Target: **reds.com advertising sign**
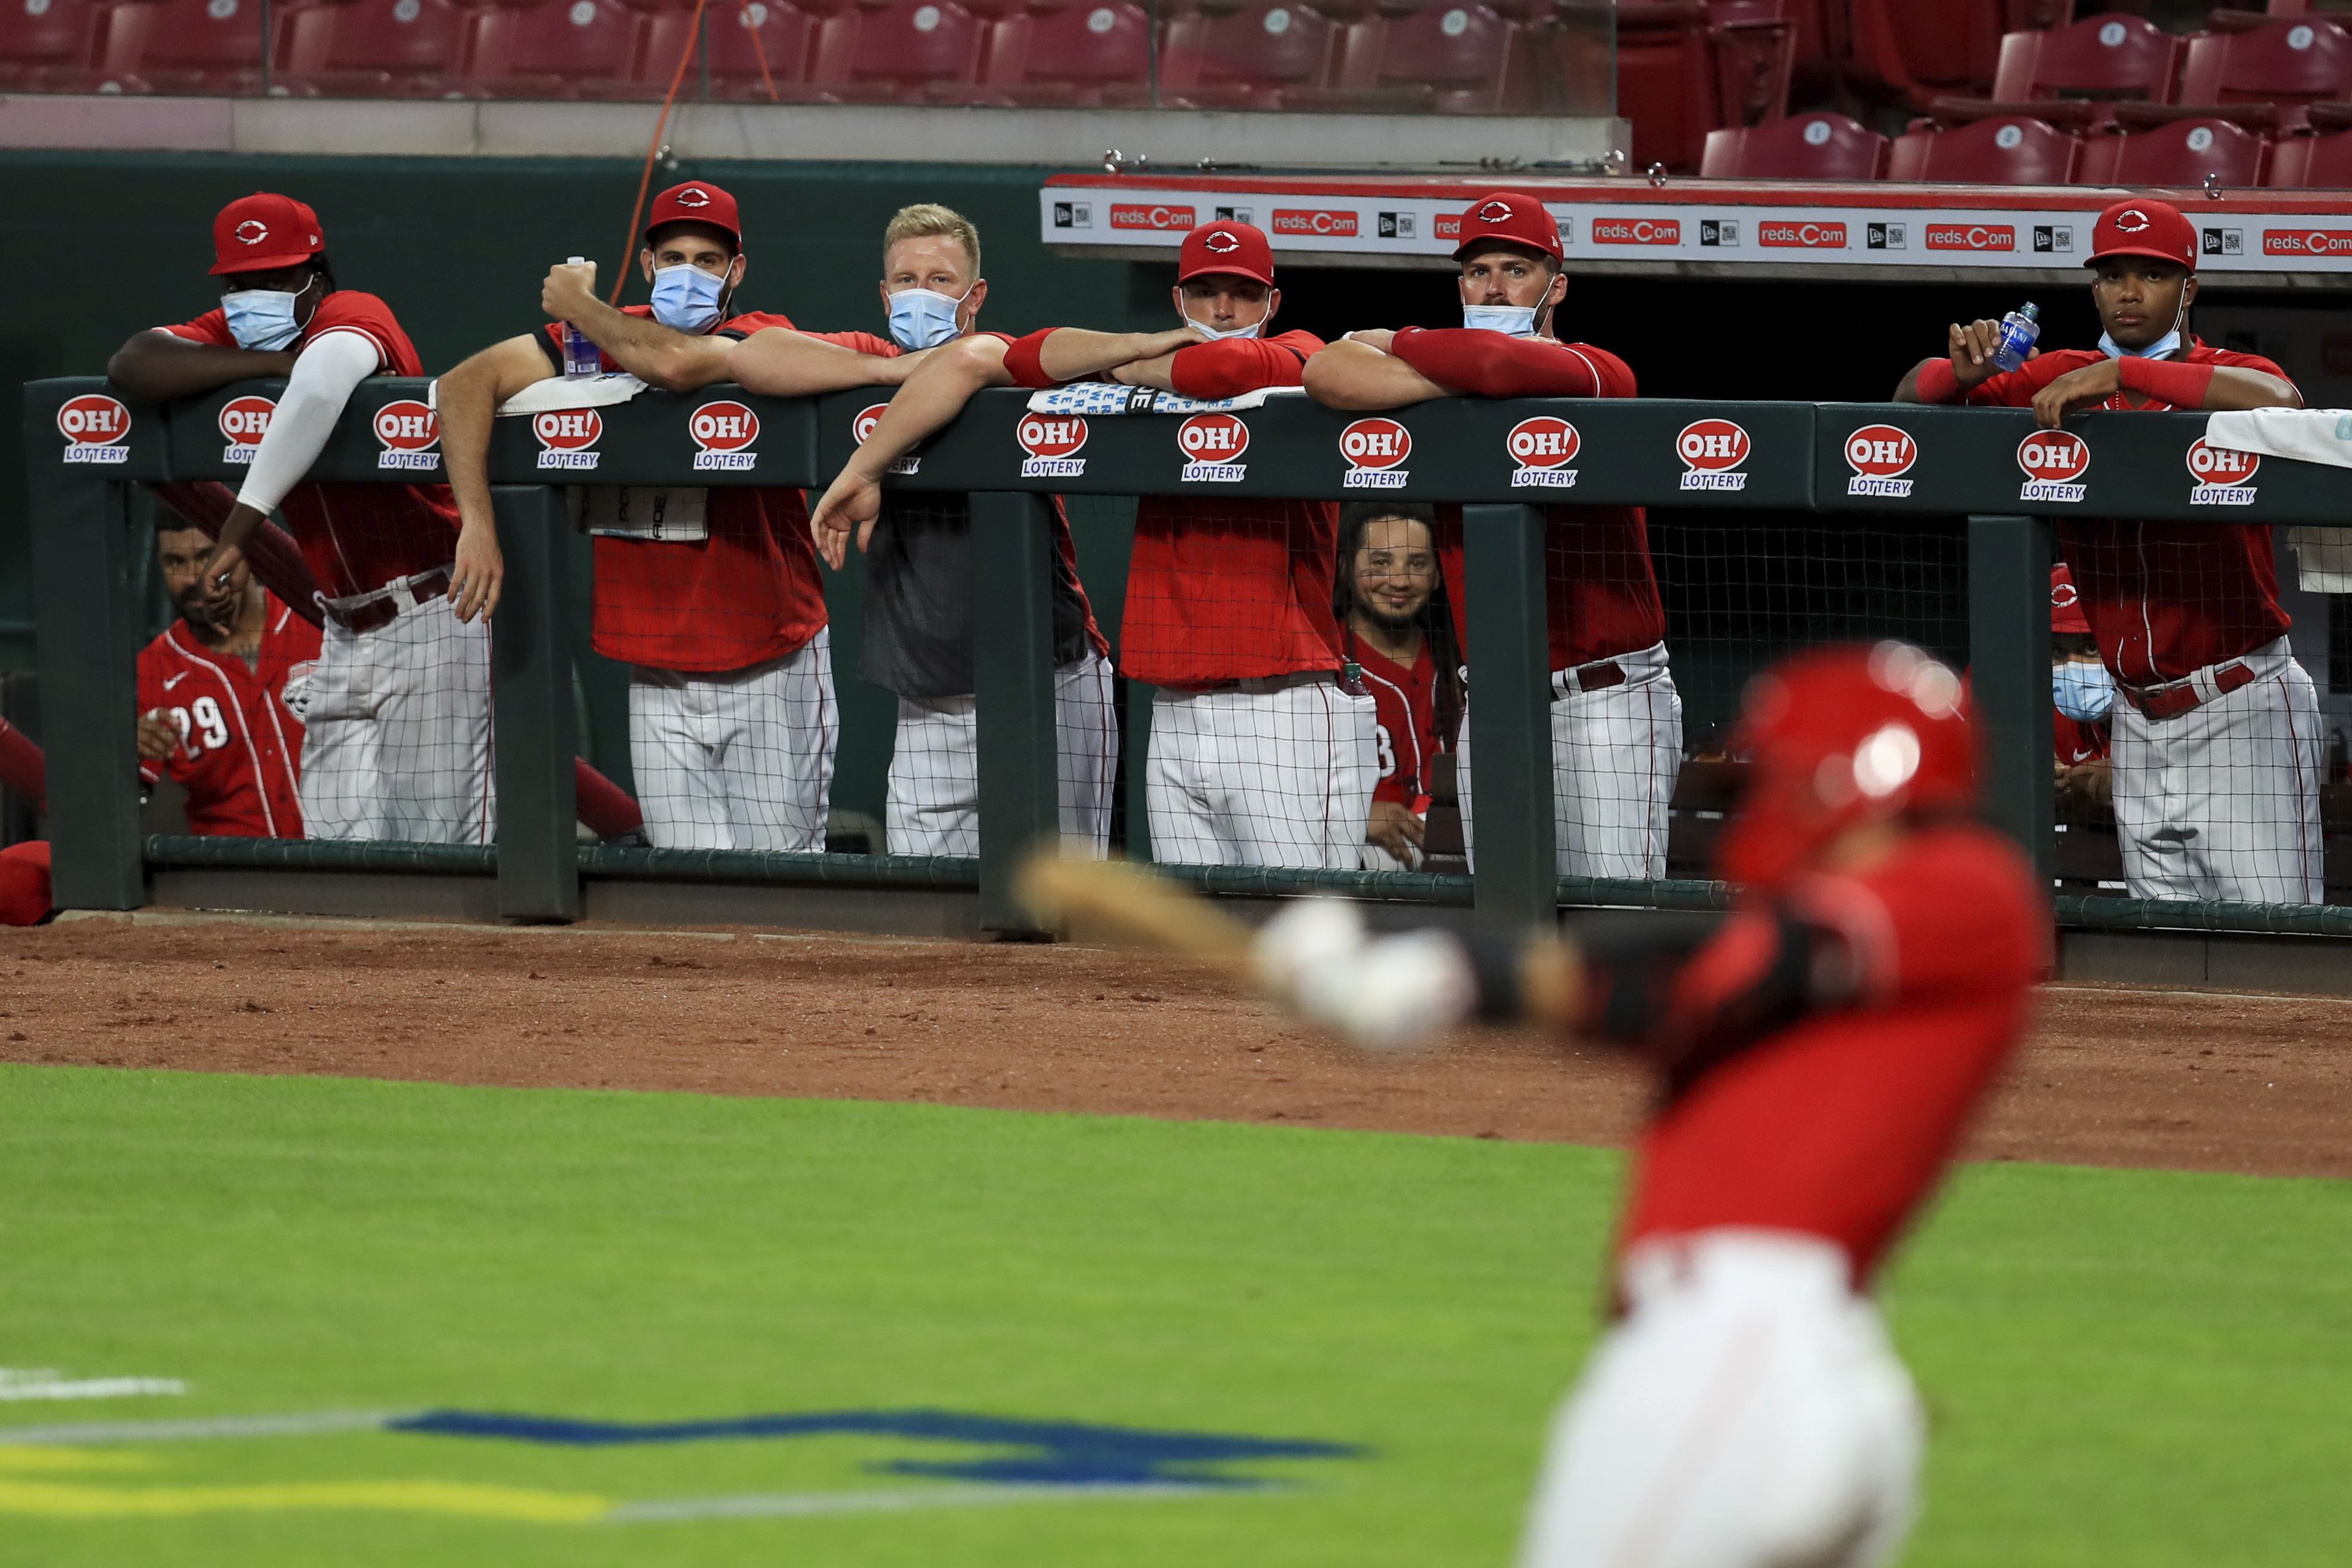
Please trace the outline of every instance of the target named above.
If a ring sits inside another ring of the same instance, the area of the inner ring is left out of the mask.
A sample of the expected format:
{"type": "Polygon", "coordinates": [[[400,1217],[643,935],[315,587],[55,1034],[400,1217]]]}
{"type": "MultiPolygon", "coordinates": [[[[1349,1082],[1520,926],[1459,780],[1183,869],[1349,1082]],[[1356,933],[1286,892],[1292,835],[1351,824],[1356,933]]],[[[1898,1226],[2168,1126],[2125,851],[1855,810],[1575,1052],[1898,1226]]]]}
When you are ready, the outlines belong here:
{"type": "MultiPolygon", "coordinates": [[[[2006,197],[1990,190],[1967,190],[1980,205],[1926,205],[1947,199],[1930,188],[1846,184],[1795,193],[1784,187],[1551,179],[1520,183],[1557,221],[1565,257],[1633,273],[1705,263],[1708,269],[1767,268],[1784,277],[1822,263],[1854,269],[2040,273],[2047,281],[2079,281],[2095,219],[2114,192],[2095,189],[2006,197]]],[[[1413,258],[1443,268],[1460,241],[1468,204],[1480,191],[1434,180],[1286,179],[1281,189],[1254,188],[1238,178],[1204,180],[1189,189],[1154,189],[1124,176],[1058,175],[1039,190],[1041,237],[1052,247],[1172,251],[1197,224],[1225,218],[1264,229],[1279,253],[1413,258]]],[[[2196,231],[2200,273],[2352,275],[2352,220],[2328,197],[2294,192],[2230,191],[2223,201],[2182,205],[2196,231]]]]}

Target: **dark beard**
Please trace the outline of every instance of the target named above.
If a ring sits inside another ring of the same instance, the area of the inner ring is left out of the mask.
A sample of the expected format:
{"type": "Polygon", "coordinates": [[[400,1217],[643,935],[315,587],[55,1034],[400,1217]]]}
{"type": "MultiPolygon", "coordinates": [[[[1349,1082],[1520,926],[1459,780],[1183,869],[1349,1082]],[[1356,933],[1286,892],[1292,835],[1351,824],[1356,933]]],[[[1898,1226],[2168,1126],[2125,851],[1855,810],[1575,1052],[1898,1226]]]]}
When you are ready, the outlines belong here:
{"type": "Polygon", "coordinates": [[[182,618],[201,633],[210,633],[221,629],[205,603],[200,598],[180,601],[179,608],[182,618]]]}

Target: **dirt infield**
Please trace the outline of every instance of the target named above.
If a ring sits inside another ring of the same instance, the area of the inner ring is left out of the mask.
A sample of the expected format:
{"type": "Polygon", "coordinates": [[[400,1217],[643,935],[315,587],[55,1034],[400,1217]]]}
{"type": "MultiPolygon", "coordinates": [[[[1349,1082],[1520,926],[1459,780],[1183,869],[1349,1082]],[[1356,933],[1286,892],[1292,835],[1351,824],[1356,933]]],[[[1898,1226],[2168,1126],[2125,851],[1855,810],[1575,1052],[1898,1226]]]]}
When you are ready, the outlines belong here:
{"type": "MultiPolygon", "coordinates": [[[[94,920],[0,934],[0,1060],[260,1073],[307,1073],[520,1087],[563,1086],[898,1100],[1593,1142],[1622,1142],[1639,1118],[1644,1080],[1610,1053],[1517,1033],[1465,1034],[1446,1051],[1371,1059],[1277,1017],[1223,983],[1161,957],[1104,949],[686,932],[362,929],[234,922],[131,923],[94,920]]],[[[2352,1001],[2051,987],[2041,1026],[1972,1142],[1973,1157],[2285,1174],[2352,1175],[2352,1001]]]]}

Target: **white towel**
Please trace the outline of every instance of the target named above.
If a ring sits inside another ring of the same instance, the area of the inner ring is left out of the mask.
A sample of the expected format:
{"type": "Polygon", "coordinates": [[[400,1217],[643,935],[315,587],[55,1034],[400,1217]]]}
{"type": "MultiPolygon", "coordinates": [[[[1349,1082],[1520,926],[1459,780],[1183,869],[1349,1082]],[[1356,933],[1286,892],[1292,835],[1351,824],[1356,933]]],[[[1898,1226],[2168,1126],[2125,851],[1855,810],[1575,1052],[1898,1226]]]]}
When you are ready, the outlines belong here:
{"type": "Polygon", "coordinates": [[[2265,408],[2210,414],[2204,439],[2211,447],[2352,468],[2352,412],[2326,409],[2265,408]]]}
{"type": "MultiPolygon", "coordinates": [[[[500,416],[527,415],[560,410],[599,407],[625,403],[647,388],[645,382],[627,373],[612,372],[583,378],[550,377],[529,386],[499,406],[495,413],[500,416]]],[[[428,387],[427,405],[437,411],[437,377],[428,387]]]]}

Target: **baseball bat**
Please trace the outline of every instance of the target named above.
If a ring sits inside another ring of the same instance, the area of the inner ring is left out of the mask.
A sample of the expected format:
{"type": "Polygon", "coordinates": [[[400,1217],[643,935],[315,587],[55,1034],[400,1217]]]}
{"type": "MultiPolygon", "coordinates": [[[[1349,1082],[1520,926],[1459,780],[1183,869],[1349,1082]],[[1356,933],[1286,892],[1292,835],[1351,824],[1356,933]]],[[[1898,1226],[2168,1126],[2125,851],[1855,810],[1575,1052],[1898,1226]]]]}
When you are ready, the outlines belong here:
{"type": "Polygon", "coordinates": [[[1249,928],[1215,910],[1206,899],[1160,875],[1126,862],[1065,858],[1047,850],[1027,861],[1016,885],[1017,895],[1038,919],[1050,924],[1072,923],[1105,931],[1129,942],[1168,951],[1245,975],[1252,936],[1249,928]]]}

